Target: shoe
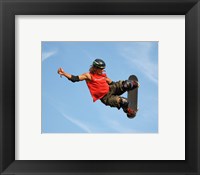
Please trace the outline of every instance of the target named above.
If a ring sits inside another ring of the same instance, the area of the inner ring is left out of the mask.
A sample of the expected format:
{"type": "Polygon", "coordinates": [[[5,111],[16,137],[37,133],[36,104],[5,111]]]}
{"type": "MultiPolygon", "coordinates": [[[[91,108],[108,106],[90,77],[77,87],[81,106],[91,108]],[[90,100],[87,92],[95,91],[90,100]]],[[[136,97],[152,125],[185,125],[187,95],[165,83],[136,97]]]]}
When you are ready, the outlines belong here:
{"type": "Polygon", "coordinates": [[[136,111],[135,111],[130,108],[128,108],[127,111],[127,115],[128,117],[135,116],[136,115],[136,111]]]}
{"type": "Polygon", "coordinates": [[[127,112],[127,116],[131,116],[135,115],[137,111],[132,110],[130,107],[126,107],[128,108],[123,108],[123,110],[126,114],[127,112]]]}
{"type": "Polygon", "coordinates": [[[138,81],[132,81],[132,89],[137,88],[138,86],[138,89],[140,85],[138,81]]]}

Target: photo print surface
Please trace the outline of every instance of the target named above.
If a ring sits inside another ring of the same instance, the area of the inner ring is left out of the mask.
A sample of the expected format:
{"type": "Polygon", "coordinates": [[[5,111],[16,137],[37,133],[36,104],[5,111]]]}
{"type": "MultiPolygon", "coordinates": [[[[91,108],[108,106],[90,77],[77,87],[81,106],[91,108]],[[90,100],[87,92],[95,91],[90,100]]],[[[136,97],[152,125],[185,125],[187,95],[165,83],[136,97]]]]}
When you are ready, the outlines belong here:
{"type": "Polygon", "coordinates": [[[100,42],[96,41],[76,42],[43,41],[41,44],[42,78],[42,119],[41,132],[44,133],[159,133],[158,118],[158,57],[159,41],[127,41],[114,42],[110,41],[100,42]],[[138,111],[136,111],[136,116],[132,118],[128,116],[127,108],[125,103],[131,104],[127,98],[128,93],[135,88],[138,88],[138,94],[137,103],[138,111]],[[103,80],[97,86],[95,90],[90,87],[93,81],[100,76],[103,80]],[[138,84],[128,80],[131,75],[137,76],[139,87],[134,87],[138,84]],[[95,65],[100,71],[91,74],[91,69],[95,65]],[[111,91],[120,91],[108,97],[104,97],[111,91]],[[113,90],[113,86],[117,87],[113,90]]]}

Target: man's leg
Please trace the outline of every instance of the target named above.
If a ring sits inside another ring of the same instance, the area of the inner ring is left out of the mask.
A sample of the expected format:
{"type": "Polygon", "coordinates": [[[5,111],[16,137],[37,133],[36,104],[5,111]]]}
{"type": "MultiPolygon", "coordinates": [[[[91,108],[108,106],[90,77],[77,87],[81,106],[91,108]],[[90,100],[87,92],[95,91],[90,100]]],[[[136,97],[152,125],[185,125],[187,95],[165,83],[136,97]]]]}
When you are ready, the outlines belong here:
{"type": "Polygon", "coordinates": [[[110,86],[110,88],[112,92],[113,95],[121,95],[126,92],[126,91],[131,90],[139,86],[139,83],[136,81],[127,80],[123,81],[120,81],[116,82],[110,86]]]}
{"type": "Polygon", "coordinates": [[[130,108],[128,106],[128,100],[126,98],[114,95],[108,95],[104,96],[101,100],[101,102],[108,106],[113,107],[115,107],[119,109],[122,108],[124,112],[131,116],[132,115],[137,112],[135,111],[134,111],[130,108]]]}
{"type": "Polygon", "coordinates": [[[128,116],[130,116],[134,115],[137,111],[132,110],[129,106],[128,108],[128,103],[129,105],[127,98],[121,97],[120,98],[120,105],[125,113],[127,113],[128,116]]]}

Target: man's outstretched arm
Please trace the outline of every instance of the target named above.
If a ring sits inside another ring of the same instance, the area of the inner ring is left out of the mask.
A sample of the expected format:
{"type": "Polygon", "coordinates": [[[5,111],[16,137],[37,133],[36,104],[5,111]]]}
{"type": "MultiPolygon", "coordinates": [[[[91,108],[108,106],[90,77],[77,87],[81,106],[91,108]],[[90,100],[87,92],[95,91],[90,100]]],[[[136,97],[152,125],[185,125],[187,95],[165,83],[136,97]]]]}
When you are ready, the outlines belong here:
{"type": "Polygon", "coordinates": [[[73,82],[76,82],[86,80],[91,80],[91,75],[90,77],[89,73],[85,73],[81,75],[76,76],[68,73],[66,72],[61,68],[59,68],[57,72],[59,72],[57,73],[61,75],[59,76],[64,76],[69,80],[73,82]]]}

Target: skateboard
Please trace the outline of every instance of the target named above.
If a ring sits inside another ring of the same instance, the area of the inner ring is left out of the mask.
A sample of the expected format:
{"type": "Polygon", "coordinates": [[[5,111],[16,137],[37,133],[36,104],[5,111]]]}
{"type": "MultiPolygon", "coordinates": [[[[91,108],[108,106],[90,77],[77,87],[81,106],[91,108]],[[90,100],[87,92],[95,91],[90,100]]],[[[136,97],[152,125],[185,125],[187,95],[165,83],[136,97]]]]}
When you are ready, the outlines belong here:
{"type": "MultiPolygon", "coordinates": [[[[134,118],[136,116],[138,109],[138,87],[137,87],[133,89],[128,91],[128,97],[129,107],[133,110],[137,112],[133,115],[131,116],[129,116],[127,115],[128,118],[134,118]]],[[[136,81],[138,82],[138,78],[134,75],[131,75],[129,78],[129,80],[136,81]]]]}

